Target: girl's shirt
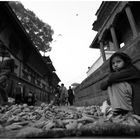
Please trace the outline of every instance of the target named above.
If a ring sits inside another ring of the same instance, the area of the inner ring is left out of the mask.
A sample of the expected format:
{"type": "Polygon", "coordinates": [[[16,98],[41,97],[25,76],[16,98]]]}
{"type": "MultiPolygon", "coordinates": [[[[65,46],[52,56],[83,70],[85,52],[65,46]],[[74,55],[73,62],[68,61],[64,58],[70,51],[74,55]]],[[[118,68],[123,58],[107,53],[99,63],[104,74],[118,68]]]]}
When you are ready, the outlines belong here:
{"type": "Polygon", "coordinates": [[[108,93],[110,98],[111,106],[114,112],[117,109],[121,108],[122,109],[130,111],[134,110],[132,108],[132,89],[129,83],[125,82],[123,82],[114,84],[113,85],[108,87],[108,93]]]}

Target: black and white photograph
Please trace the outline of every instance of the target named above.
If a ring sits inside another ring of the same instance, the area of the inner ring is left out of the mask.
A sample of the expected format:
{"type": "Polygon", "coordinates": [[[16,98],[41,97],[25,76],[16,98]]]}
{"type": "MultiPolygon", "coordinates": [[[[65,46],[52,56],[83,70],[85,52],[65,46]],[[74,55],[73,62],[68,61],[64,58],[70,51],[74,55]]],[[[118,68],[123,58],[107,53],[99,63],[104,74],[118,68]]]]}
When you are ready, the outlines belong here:
{"type": "Polygon", "coordinates": [[[0,139],[109,139],[135,139],[140,138],[140,15],[140,1],[112,1],[90,0],[24,0],[16,1],[13,0],[9,1],[0,1],[0,139]]]}

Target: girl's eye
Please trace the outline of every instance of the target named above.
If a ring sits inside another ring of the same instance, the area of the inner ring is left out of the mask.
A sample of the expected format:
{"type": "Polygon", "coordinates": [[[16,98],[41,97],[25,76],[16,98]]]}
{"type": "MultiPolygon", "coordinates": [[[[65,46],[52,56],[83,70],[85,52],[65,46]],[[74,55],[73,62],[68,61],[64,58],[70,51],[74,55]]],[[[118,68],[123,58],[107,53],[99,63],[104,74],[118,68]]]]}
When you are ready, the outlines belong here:
{"type": "Polygon", "coordinates": [[[122,60],[118,60],[117,63],[120,63],[121,61],[122,60]]]}
{"type": "Polygon", "coordinates": [[[112,66],[113,65],[116,63],[112,62],[112,66]]]}

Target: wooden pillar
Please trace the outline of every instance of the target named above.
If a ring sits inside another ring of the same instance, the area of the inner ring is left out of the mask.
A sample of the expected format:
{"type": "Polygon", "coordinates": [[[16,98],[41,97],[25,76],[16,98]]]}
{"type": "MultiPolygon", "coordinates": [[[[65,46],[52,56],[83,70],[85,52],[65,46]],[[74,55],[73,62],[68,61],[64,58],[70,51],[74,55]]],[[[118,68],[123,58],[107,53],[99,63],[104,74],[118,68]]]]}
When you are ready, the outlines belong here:
{"type": "Polygon", "coordinates": [[[104,42],[100,41],[100,49],[103,60],[104,63],[106,60],[106,58],[104,48],[103,43],[104,42]]]}
{"type": "Polygon", "coordinates": [[[131,29],[133,33],[133,35],[135,38],[138,34],[138,31],[137,30],[135,21],[131,10],[129,6],[128,5],[125,9],[127,17],[128,17],[129,22],[131,29]]]}
{"type": "Polygon", "coordinates": [[[19,78],[21,78],[21,73],[22,69],[21,66],[22,68],[22,63],[20,59],[19,62],[19,78]]]}
{"type": "Polygon", "coordinates": [[[120,48],[118,42],[115,30],[113,26],[110,27],[111,34],[113,41],[114,46],[115,48],[114,47],[115,51],[119,49],[120,48]]]}

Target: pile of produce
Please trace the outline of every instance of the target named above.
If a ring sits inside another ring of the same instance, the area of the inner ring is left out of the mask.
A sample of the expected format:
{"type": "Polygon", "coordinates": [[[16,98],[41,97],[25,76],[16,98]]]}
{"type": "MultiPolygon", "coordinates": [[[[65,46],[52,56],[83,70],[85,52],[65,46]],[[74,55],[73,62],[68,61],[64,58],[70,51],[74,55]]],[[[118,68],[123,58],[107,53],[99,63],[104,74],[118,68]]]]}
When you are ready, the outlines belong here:
{"type": "Polygon", "coordinates": [[[19,105],[14,104],[10,106],[7,105],[0,107],[0,138],[51,138],[70,137],[105,136],[123,136],[127,135],[134,136],[140,136],[140,116],[133,114],[128,114],[125,116],[120,115],[116,117],[112,117],[112,111],[106,108],[103,112],[101,107],[97,106],[82,107],[58,106],[54,106],[52,103],[48,104],[42,103],[41,106],[28,106],[27,104],[19,105]]]}

